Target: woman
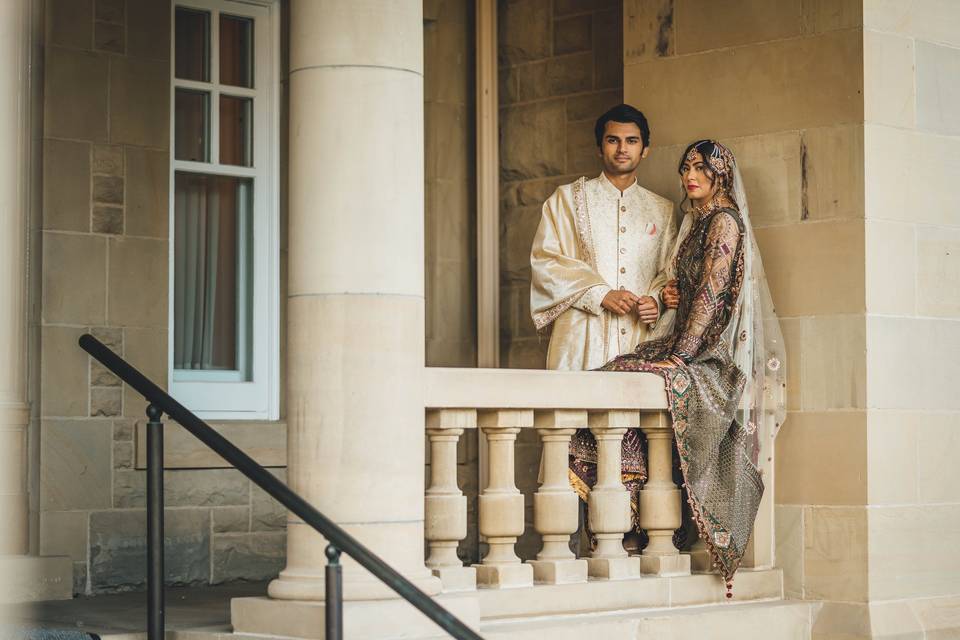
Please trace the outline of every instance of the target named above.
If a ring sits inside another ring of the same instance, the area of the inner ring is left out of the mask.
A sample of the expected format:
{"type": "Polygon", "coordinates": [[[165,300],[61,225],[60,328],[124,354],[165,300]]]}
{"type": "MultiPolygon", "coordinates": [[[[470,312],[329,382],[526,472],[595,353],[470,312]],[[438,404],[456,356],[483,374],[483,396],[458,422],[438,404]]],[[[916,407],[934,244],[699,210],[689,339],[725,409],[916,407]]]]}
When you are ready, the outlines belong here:
{"type": "Polygon", "coordinates": [[[652,372],[664,377],[684,484],[694,521],[726,583],[728,596],[752,529],[764,487],[758,467],[760,444],[758,428],[768,414],[775,421],[771,437],[784,418],[782,398],[785,372],[782,339],[753,235],[742,181],[732,153],[717,141],[701,140],[689,145],[681,159],[679,170],[690,206],[682,223],[672,264],[675,280],[660,294],[665,305],[675,309],[662,319],[666,335],[640,344],[633,353],[617,357],[601,370],[652,372]]]}

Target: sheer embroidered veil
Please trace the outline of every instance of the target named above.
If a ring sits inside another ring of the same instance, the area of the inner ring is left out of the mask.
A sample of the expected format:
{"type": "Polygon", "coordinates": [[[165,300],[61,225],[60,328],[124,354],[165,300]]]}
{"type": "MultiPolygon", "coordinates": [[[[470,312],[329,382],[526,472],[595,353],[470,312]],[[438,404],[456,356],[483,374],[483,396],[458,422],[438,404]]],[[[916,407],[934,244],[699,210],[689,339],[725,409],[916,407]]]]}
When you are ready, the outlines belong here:
{"type": "MultiPolygon", "coordinates": [[[[747,378],[737,417],[739,423],[749,433],[756,433],[752,454],[756,465],[762,450],[766,456],[772,449],[772,442],[762,442],[775,436],[785,418],[786,382],[786,363],[784,342],[753,231],[748,201],[739,168],[731,152],[732,166],[732,188],[729,195],[738,207],[745,228],[744,247],[744,273],[743,282],[730,322],[721,337],[729,348],[732,359],[747,378]]],[[[693,226],[694,214],[688,209],[683,218],[668,268],[668,277],[673,280],[676,255],[683,240],[693,226]]],[[[668,335],[674,331],[675,310],[668,310],[652,333],[652,338],[668,335]]]]}

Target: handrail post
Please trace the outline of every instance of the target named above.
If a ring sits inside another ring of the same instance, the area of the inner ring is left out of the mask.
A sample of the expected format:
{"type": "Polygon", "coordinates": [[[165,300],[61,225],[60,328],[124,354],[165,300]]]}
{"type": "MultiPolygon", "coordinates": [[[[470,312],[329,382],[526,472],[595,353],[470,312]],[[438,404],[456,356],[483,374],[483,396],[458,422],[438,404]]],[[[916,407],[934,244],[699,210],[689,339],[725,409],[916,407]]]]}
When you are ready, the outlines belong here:
{"type": "Polygon", "coordinates": [[[148,562],[147,570],[148,592],[148,640],[163,640],[165,624],[164,619],[165,598],[164,591],[164,528],[163,524],[164,508],[163,485],[163,434],[162,411],[151,403],[146,410],[149,421],[147,425],[147,540],[148,562]]]}
{"type": "Polygon", "coordinates": [[[342,601],[342,566],[340,562],[341,551],[331,544],[326,547],[325,553],[328,561],[325,571],[325,640],[342,640],[343,636],[342,601]]]}

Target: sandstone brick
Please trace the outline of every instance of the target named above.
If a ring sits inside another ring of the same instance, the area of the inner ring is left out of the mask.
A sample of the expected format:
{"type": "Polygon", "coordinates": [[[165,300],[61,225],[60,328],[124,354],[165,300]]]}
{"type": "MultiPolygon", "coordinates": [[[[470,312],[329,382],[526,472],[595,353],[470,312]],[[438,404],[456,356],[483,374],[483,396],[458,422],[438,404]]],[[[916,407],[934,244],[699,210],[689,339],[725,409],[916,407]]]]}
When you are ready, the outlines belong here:
{"type": "MultiPolygon", "coordinates": [[[[166,61],[141,59],[128,56],[113,58],[110,69],[110,132],[111,142],[165,149],[169,144],[169,66],[166,61]]],[[[133,33],[129,33],[131,46],[133,42],[133,33]]],[[[164,48],[169,49],[169,43],[164,48]]]]}
{"type": "Polygon", "coordinates": [[[164,238],[168,237],[169,155],[166,151],[157,151],[131,147],[126,151],[126,190],[125,223],[126,233],[130,235],[164,238]]]}
{"type": "Polygon", "coordinates": [[[250,508],[245,506],[230,506],[211,509],[211,516],[213,519],[213,533],[238,532],[245,532],[249,531],[250,525],[250,508]]]}
{"type": "Polygon", "coordinates": [[[674,19],[674,0],[624,0],[624,40],[626,45],[623,51],[624,63],[629,64],[674,55],[676,42],[674,19]]]}
{"type": "Polygon", "coordinates": [[[957,78],[960,73],[960,50],[918,40],[916,44],[916,118],[918,127],[924,129],[947,135],[960,135],[960,89],[955,81],[947,80],[957,78]]]}
{"type": "Polygon", "coordinates": [[[92,40],[93,6],[92,0],[50,0],[46,4],[48,44],[81,49],[90,49],[92,40]]]}
{"type": "Polygon", "coordinates": [[[45,140],[43,158],[43,228],[52,230],[87,231],[89,227],[90,175],[90,147],[89,143],[55,140],[45,140]]]}
{"type": "Polygon", "coordinates": [[[620,0],[554,0],[554,11],[555,15],[560,16],[577,13],[581,13],[618,7],[620,0]]]}
{"type": "Polygon", "coordinates": [[[94,48],[97,50],[122,54],[125,50],[125,31],[122,25],[97,21],[94,26],[94,48]]]}
{"type": "Polygon", "coordinates": [[[547,91],[550,96],[557,96],[583,92],[591,90],[593,86],[593,72],[594,58],[591,53],[580,54],[553,58],[547,61],[546,74],[547,91]]]}
{"type": "Polygon", "coordinates": [[[562,99],[538,104],[513,107],[501,110],[501,180],[505,181],[544,177],[563,173],[565,166],[565,137],[557,132],[564,131],[565,117],[565,106],[562,99]]]}
{"type": "Polygon", "coordinates": [[[275,577],[283,567],[285,558],[286,533],[237,533],[215,535],[213,541],[213,574],[210,581],[215,584],[235,580],[265,580],[275,577]]]}
{"type": "Polygon", "coordinates": [[[622,11],[614,10],[595,14],[594,19],[593,46],[594,66],[594,89],[609,89],[623,86],[623,32],[622,11]]]}
{"type": "Polygon", "coordinates": [[[144,470],[118,470],[113,473],[113,507],[118,509],[135,508],[144,508],[146,504],[146,476],[144,470]]]}
{"type": "Polygon", "coordinates": [[[91,218],[91,231],[104,234],[119,235],[123,233],[124,229],[124,212],[122,207],[99,205],[93,207],[91,218]]]}
{"type": "Polygon", "coordinates": [[[47,136],[84,140],[106,141],[108,111],[107,107],[108,61],[105,54],[90,53],[56,47],[48,47],[46,51],[45,68],[44,131],[47,136]]]}
{"type": "Polygon", "coordinates": [[[170,0],[128,0],[125,5],[128,47],[127,52],[129,56],[166,61],[170,59],[170,0]]]}
{"type": "Polygon", "coordinates": [[[555,20],[553,24],[553,54],[558,55],[590,50],[592,42],[592,18],[590,14],[574,16],[569,18],[555,20]]]}
{"type": "Polygon", "coordinates": [[[122,205],[124,200],[124,178],[116,176],[104,176],[98,175],[93,177],[93,201],[95,202],[122,205]]]}
{"type": "Polygon", "coordinates": [[[87,356],[76,346],[83,329],[68,327],[41,327],[41,357],[40,384],[44,392],[40,399],[41,414],[45,416],[86,416],[88,412],[88,373],[87,356]]]}
{"type": "Polygon", "coordinates": [[[90,385],[97,387],[119,387],[121,384],[121,380],[105,367],[97,361],[90,358],[90,385]]]}
{"type": "MultiPolygon", "coordinates": [[[[143,510],[95,512],[90,516],[90,580],[93,593],[143,588],[146,577],[146,519],[143,510]]],[[[165,581],[167,585],[194,585],[210,582],[210,538],[209,511],[205,509],[165,509],[164,524],[166,557],[165,566],[165,581]]]]}
{"type": "Polygon", "coordinates": [[[209,506],[248,505],[250,501],[249,481],[236,469],[211,469],[181,470],[170,470],[164,474],[165,503],[170,506],[209,506]]]}
{"type": "Polygon", "coordinates": [[[134,421],[127,419],[119,419],[113,421],[113,439],[116,441],[132,441],[134,433],[134,421]]]}
{"type": "Polygon", "coordinates": [[[112,426],[108,420],[43,420],[41,434],[41,458],[45,461],[41,471],[41,487],[40,504],[42,510],[75,510],[104,508],[110,505],[110,460],[112,445],[111,438],[112,426]]]}
{"type": "Polygon", "coordinates": [[[95,0],[95,16],[96,20],[114,24],[123,24],[125,15],[125,0],[95,0]]]}
{"type": "Polygon", "coordinates": [[[735,3],[718,3],[711,0],[684,0],[683,8],[676,25],[679,45],[677,53],[681,54],[794,37],[801,34],[801,0],[781,0],[775,3],[764,0],[741,0],[735,3]]]}
{"type": "Polygon", "coordinates": [[[87,585],[88,577],[87,565],[86,561],[73,562],[73,595],[84,595],[88,593],[87,585]]]}
{"type": "Polygon", "coordinates": [[[541,0],[509,0],[499,5],[498,32],[498,53],[501,65],[508,65],[545,58],[550,55],[550,32],[551,28],[550,11],[550,4],[541,0]]]}
{"type": "Polygon", "coordinates": [[[107,417],[118,416],[122,415],[122,390],[118,388],[104,387],[106,388],[92,388],[90,394],[90,415],[107,417]]]}
{"type": "Polygon", "coordinates": [[[166,312],[168,280],[166,242],[160,240],[119,237],[109,238],[110,264],[108,278],[110,289],[108,305],[108,316],[111,324],[145,327],[154,326],[166,326],[166,312]],[[145,304],[144,291],[149,292],[156,304],[145,304]]]}
{"type": "Polygon", "coordinates": [[[124,164],[124,158],[123,147],[119,145],[95,144],[93,148],[92,172],[95,174],[101,174],[119,176],[123,176],[124,164]]]}
{"type": "MultiPolygon", "coordinates": [[[[275,500],[258,487],[251,485],[251,531],[267,531],[282,530],[286,527],[287,511],[275,500]]],[[[286,482],[286,472],[283,468],[270,471],[283,482],[286,482]]]]}
{"type": "Polygon", "coordinates": [[[623,102],[623,95],[622,88],[568,97],[566,103],[568,121],[587,120],[592,125],[598,117],[612,107],[623,102]]]}
{"type": "Polygon", "coordinates": [[[121,329],[116,327],[96,327],[91,330],[91,334],[106,346],[117,353],[123,355],[123,334],[121,329]]]}
{"type": "Polygon", "coordinates": [[[519,69],[515,67],[501,67],[498,70],[498,100],[501,105],[508,104],[519,100],[519,69]]]}
{"type": "Polygon", "coordinates": [[[114,442],[113,447],[113,467],[119,469],[132,469],[134,457],[133,442],[114,442]]]}

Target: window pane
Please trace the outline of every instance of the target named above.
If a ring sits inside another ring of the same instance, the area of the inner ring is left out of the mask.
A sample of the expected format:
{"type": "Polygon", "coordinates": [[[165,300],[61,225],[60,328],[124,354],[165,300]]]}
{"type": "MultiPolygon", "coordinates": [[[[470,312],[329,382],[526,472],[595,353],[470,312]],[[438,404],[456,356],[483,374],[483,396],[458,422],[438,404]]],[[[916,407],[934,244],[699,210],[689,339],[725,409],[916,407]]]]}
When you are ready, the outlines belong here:
{"type": "Polygon", "coordinates": [[[233,86],[248,87],[253,87],[253,19],[236,17],[220,14],[220,83],[233,86]]]}
{"type": "Polygon", "coordinates": [[[175,176],[174,369],[239,371],[242,380],[250,380],[252,344],[252,225],[253,179],[176,172],[175,176]]]}
{"type": "Polygon", "coordinates": [[[177,89],[175,93],[175,159],[203,162],[209,162],[209,93],[177,89]]]}
{"type": "Polygon", "coordinates": [[[220,100],[220,163],[225,164],[243,166],[252,166],[252,116],[253,100],[249,98],[243,98],[221,95],[220,100]]]}
{"type": "Polygon", "coordinates": [[[210,13],[177,7],[175,21],[175,74],[176,78],[208,82],[209,78],[209,29],[210,13]]]}

